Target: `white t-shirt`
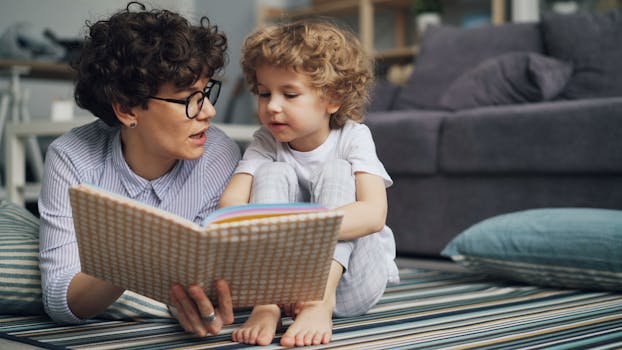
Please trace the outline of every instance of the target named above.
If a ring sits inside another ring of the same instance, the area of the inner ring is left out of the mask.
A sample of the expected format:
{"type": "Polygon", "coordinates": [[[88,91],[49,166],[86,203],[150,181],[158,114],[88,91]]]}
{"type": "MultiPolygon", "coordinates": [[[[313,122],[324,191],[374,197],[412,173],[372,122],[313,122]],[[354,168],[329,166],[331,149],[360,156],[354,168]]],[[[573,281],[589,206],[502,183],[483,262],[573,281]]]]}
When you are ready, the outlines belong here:
{"type": "Polygon", "coordinates": [[[254,175],[257,169],[266,162],[284,162],[292,166],[296,172],[302,189],[308,191],[310,180],[324,162],[335,159],[347,160],[352,166],[353,173],[364,172],[379,176],[384,179],[385,187],[391,186],[393,182],[377,156],[371,133],[367,126],[353,121],[348,121],[342,129],[332,130],[324,143],[312,151],[306,152],[301,152],[291,149],[288,144],[276,141],[267,129],[261,128],[255,132],[253,141],[247,148],[235,172],[254,175]]]}
{"type": "MultiPolygon", "coordinates": [[[[386,187],[391,186],[393,182],[377,156],[371,132],[366,125],[349,120],[343,128],[332,130],[324,143],[312,151],[306,152],[301,152],[291,149],[287,143],[277,142],[267,129],[262,127],[254,133],[254,139],[246,149],[243,157],[236,168],[235,173],[247,173],[253,176],[259,167],[266,162],[284,162],[290,165],[295,169],[304,201],[309,199],[309,184],[314,175],[321,167],[324,162],[335,159],[347,160],[351,165],[353,173],[364,172],[379,176],[383,179],[386,187]]],[[[383,230],[377,233],[380,243],[383,247],[387,261],[389,282],[395,283],[399,280],[397,267],[394,262],[396,249],[393,234],[390,227],[386,226],[383,230]]]]}

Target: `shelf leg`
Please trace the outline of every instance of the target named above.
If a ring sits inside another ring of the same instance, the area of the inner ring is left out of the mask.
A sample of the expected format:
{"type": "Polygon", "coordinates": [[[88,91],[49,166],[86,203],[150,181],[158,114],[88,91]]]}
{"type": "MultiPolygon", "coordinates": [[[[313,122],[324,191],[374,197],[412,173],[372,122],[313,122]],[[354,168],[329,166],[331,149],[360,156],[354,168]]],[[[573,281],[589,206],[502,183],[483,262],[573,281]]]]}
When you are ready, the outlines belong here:
{"type": "Polygon", "coordinates": [[[360,34],[361,42],[365,50],[371,55],[374,51],[374,29],[373,25],[374,15],[374,11],[373,6],[371,0],[360,0],[359,12],[359,16],[360,34]]]}

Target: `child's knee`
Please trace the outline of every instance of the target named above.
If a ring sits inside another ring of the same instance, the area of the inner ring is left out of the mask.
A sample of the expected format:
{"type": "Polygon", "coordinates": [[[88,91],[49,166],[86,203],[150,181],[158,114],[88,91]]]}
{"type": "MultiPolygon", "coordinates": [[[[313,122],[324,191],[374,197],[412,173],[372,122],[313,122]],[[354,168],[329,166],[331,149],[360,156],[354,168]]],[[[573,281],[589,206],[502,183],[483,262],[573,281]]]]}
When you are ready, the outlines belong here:
{"type": "Polygon", "coordinates": [[[290,165],[284,162],[267,162],[258,168],[255,173],[254,178],[269,178],[282,177],[289,180],[293,180],[297,181],[297,177],[294,168],[290,165]]]}
{"type": "Polygon", "coordinates": [[[259,167],[254,175],[250,202],[258,203],[268,203],[291,202],[297,201],[299,196],[298,180],[295,170],[289,164],[281,162],[269,162],[259,167]]]}
{"type": "Polygon", "coordinates": [[[320,203],[329,208],[333,208],[354,202],[356,199],[356,193],[355,180],[352,172],[352,168],[350,163],[344,160],[335,159],[325,163],[319,171],[315,175],[311,184],[312,201],[320,203]]]}

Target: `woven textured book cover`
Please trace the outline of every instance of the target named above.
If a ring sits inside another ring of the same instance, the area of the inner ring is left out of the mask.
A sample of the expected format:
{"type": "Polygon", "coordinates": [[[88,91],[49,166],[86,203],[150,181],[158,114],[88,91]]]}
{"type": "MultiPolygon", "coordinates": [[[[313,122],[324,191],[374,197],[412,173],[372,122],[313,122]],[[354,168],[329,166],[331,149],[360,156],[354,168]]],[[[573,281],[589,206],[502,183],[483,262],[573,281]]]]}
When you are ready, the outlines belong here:
{"type": "Polygon", "coordinates": [[[203,227],[181,217],[90,185],[78,185],[69,189],[82,270],[88,274],[162,302],[169,303],[169,287],[174,281],[184,285],[197,284],[202,286],[212,301],[216,301],[213,281],[224,277],[230,285],[234,307],[249,306],[257,304],[275,304],[322,299],[343,214],[336,210],[285,211],[284,215],[274,215],[274,209],[268,217],[209,224],[203,227]]]}

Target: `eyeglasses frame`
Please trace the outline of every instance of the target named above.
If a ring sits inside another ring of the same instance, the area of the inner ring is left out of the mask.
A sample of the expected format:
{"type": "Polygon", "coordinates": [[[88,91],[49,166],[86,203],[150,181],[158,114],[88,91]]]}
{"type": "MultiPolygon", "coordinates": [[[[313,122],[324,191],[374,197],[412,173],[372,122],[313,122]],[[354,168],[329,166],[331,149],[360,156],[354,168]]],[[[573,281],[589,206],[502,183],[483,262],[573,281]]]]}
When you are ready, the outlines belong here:
{"type": "MultiPolygon", "coordinates": [[[[185,110],[187,119],[195,119],[200,112],[200,108],[196,115],[190,116],[188,111],[190,102],[193,96],[199,93],[203,95],[202,101],[204,101],[207,97],[212,105],[215,105],[218,99],[220,93],[222,82],[219,80],[214,79],[210,79],[207,84],[203,90],[198,90],[193,92],[185,99],[180,99],[164,98],[151,95],[147,97],[150,98],[167,102],[179,104],[182,104],[186,106],[185,110]],[[216,90],[216,94],[213,98],[213,102],[209,97],[214,86],[218,86],[218,89],[216,90]]],[[[201,109],[203,103],[201,101],[201,109]]]]}

